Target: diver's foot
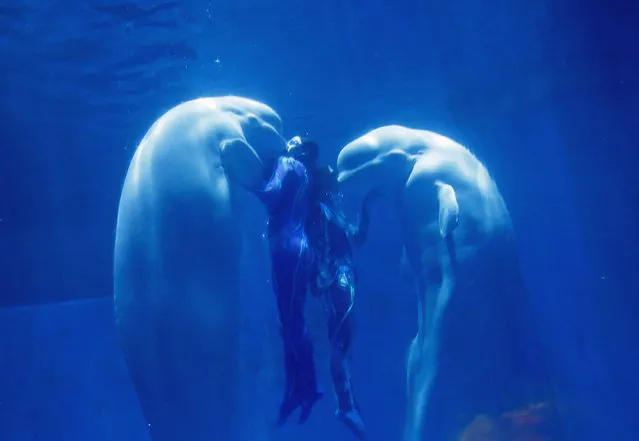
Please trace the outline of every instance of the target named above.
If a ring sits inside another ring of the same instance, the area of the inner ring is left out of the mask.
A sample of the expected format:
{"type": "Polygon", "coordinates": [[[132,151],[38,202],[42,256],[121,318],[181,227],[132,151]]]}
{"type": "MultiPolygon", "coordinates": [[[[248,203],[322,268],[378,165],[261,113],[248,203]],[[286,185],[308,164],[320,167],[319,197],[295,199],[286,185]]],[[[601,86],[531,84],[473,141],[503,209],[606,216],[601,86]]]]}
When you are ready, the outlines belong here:
{"type": "Polygon", "coordinates": [[[314,406],[325,394],[321,391],[317,391],[311,399],[305,400],[302,404],[302,409],[299,420],[299,424],[302,424],[306,422],[310,416],[312,410],[314,406]]]}
{"type": "Polygon", "coordinates": [[[356,437],[360,440],[364,440],[365,431],[364,424],[363,420],[358,410],[354,409],[348,410],[344,410],[338,409],[335,413],[336,417],[346,425],[356,437]]]}
{"type": "Polygon", "coordinates": [[[285,398],[280,407],[277,425],[281,428],[286,422],[292,413],[299,407],[303,405],[303,401],[300,397],[295,394],[290,394],[285,398]]]}

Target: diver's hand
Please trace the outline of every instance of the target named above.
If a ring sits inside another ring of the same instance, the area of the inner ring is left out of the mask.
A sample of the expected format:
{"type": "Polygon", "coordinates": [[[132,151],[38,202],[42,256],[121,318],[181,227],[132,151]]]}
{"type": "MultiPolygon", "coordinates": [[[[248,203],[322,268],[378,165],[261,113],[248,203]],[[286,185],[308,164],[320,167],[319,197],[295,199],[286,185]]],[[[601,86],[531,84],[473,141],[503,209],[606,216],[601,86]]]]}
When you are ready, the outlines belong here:
{"type": "Polygon", "coordinates": [[[379,199],[385,195],[381,189],[382,188],[374,188],[365,195],[363,204],[364,203],[367,207],[372,201],[379,199]]]}

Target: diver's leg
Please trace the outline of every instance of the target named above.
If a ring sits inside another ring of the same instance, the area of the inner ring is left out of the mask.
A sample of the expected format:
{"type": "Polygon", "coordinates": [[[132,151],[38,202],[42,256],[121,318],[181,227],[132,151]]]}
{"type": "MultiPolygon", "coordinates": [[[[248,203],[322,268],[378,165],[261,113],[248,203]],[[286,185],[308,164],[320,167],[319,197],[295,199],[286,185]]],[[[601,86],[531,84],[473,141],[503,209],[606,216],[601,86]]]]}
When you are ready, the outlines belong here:
{"type": "Polygon", "coordinates": [[[296,273],[293,280],[294,303],[291,333],[294,339],[293,344],[298,357],[297,370],[298,380],[296,384],[297,394],[302,397],[302,410],[298,421],[303,424],[309,417],[314,406],[323,395],[318,386],[316,371],[313,354],[313,345],[304,316],[304,308],[311,275],[312,257],[304,241],[304,252],[300,257],[296,273]]]}
{"type": "Polygon", "coordinates": [[[352,312],[355,296],[355,281],[351,270],[342,270],[336,281],[327,294],[328,320],[329,336],[332,349],[330,367],[334,390],[337,398],[338,406],[336,416],[347,425],[358,438],[363,439],[364,435],[364,425],[359,410],[359,406],[354,397],[348,361],[348,357],[352,338],[352,312]]]}
{"type": "Polygon", "coordinates": [[[313,357],[313,345],[304,318],[304,308],[308,281],[306,257],[301,253],[291,253],[273,254],[273,281],[277,300],[278,312],[284,348],[286,379],[286,386],[285,395],[280,409],[279,424],[282,425],[290,415],[298,406],[302,407],[301,423],[307,419],[314,404],[321,396],[318,390],[316,374],[313,357]]]}
{"type": "Polygon", "coordinates": [[[294,291],[292,286],[293,272],[295,261],[291,261],[287,253],[273,253],[271,257],[272,265],[272,281],[277,303],[279,325],[283,346],[285,377],[285,388],[279,412],[278,424],[283,425],[292,412],[301,405],[301,399],[295,392],[298,379],[297,374],[299,372],[298,359],[293,342],[293,338],[291,334],[291,324],[293,313],[291,309],[295,307],[293,295],[294,291]]]}

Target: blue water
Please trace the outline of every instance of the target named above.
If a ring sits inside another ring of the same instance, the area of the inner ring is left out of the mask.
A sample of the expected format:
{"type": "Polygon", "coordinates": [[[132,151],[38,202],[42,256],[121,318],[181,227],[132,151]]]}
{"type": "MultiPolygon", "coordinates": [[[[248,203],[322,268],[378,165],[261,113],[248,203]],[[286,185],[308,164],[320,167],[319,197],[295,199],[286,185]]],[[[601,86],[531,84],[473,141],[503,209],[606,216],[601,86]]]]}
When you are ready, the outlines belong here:
{"type": "MultiPolygon", "coordinates": [[[[513,411],[540,402],[547,406],[545,440],[639,440],[639,352],[639,283],[635,274],[639,255],[639,176],[636,172],[639,103],[639,10],[627,1],[542,0],[535,2],[457,2],[329,0],[316,2],[272,0],[133,2],[3,0],[0,4],[0,406],[0,441],[149,440],[143,416],[116,339],[112,313],[113,245],[117,207],[123,180],[135,148],[153,122],[171,107],[192,98],[230,94],[246,96],[269,104],[282,116],[287,134],[308,133],[322,145],[322,159],[333,163],[340,147],[368,130],[386,124],[401,124],[440,132],[471,148],[497,181],[513,218],[521,265],[531,295],[512,310],[523,337],[514,355],[525,362],[519,380],[527,400],[513,400],[513,411]]],[[[400,275],[401,240],[389,210],[379,210],[364,250],[356,256],[361,278],[353,369],[371,440],[400,440],[404,419],[406,350],[416,328],[413,286],[400,275]]],[[[259,394],[262,424],[277,410],[281,373],[263,363],[280,355],[270,292],[244,316],[241,365],[243,380],[237,395],[259,394]]],[[[237,441],[354,439],[334,418],[331,398],[323,401],[308,424],[265,433],[258,422],[238,430],[237,441]]],[[[324,360],[328,352],[322,314],[310,311],[309,320],[315,336],[322,383],[329,388],[324,360]]],[[[247,260],[253,290],[268,290],[265,263],[247,260]]],[[[476,416],[461,415],[460,432],[476,416]]]]}

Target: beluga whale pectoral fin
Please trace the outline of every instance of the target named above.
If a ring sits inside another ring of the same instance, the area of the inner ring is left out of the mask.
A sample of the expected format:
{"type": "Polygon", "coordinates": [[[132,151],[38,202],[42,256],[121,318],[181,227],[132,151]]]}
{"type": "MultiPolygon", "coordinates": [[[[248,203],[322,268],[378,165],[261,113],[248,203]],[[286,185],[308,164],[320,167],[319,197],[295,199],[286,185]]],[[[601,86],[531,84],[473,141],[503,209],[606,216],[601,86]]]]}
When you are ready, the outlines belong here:
{"type": "Polygon", "coordinates": [[[439,211],[438,218],[438,223],[440,236],[445,240],[457,226],[459,221],[459,206],[454,188],[450,185],[437,180],[435,184],[437,186],[438,190],[439,211]]]}

